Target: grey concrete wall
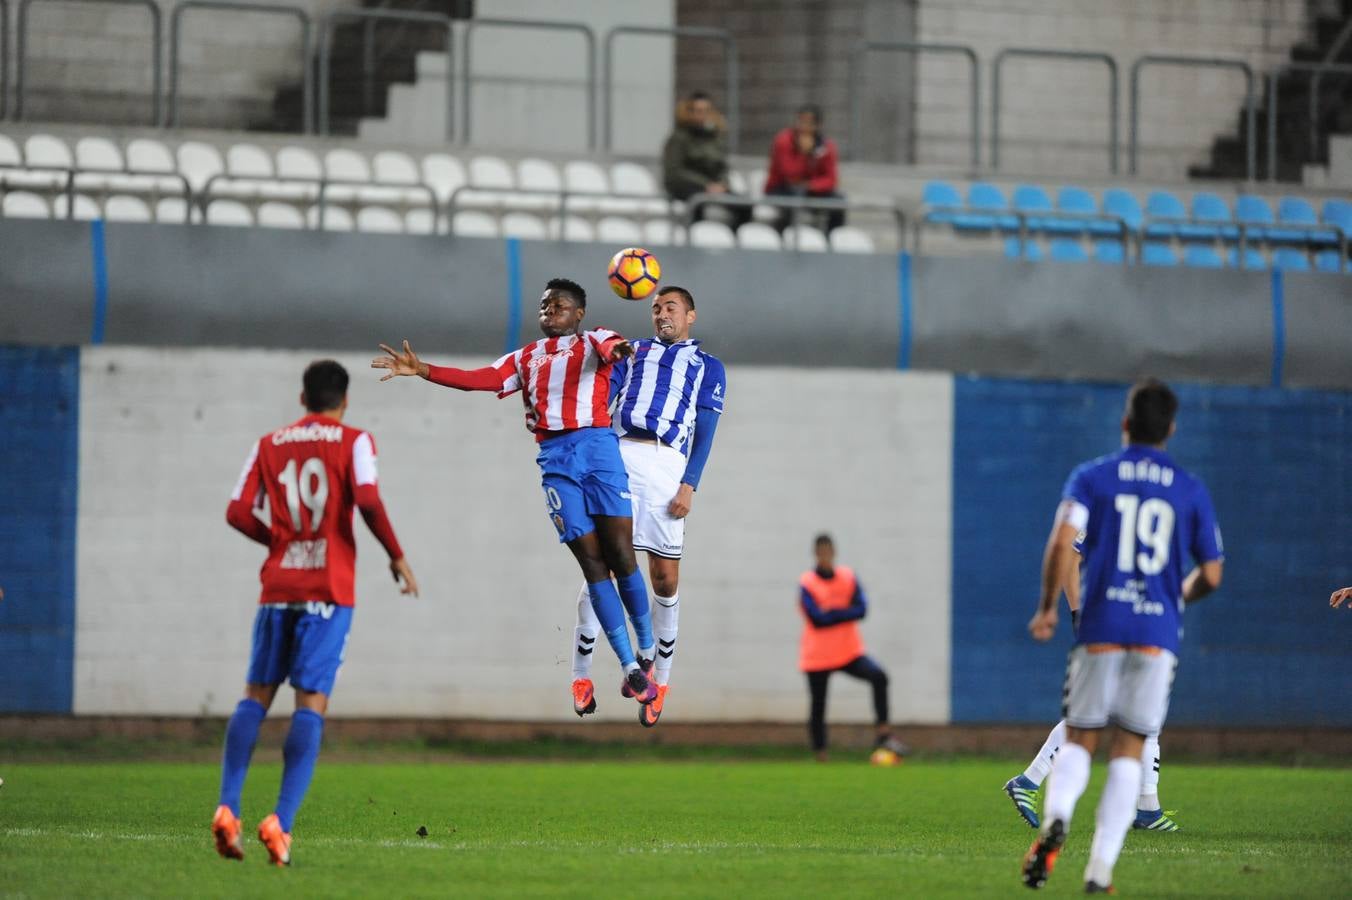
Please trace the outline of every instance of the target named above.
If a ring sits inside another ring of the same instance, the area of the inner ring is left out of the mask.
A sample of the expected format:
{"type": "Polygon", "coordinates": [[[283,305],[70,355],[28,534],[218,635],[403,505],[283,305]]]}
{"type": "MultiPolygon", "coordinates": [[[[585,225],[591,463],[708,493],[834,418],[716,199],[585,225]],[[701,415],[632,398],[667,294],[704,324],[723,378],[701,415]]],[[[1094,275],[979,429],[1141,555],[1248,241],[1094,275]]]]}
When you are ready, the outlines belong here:
{"type": "MultiPolygon", "coordinates": [[[[871,597],[871,613],[862,628],[868,647],[891,672],[897,721],[946,722],[949,704],[949,595],[952,380],[942,375],[729,367],[729,404],[689,524],[681,590],[683,614],[668,714],[699,720],[794,720],[806,716],[805,688],[797,669],[797,576],[811,564],[810,541],[823,528],[836,533],[843,561],[855,566],[871,597]],[[811,431],[803,431],[803,409],[812,409],[811,431]]],[[[255,437],[297,417],[300,371],[321,352],[225,351],[117,347],[82,351],[75,712],[82,714],[224,714],[234,706],[243,680],[262,552],[223,523],[224,505],[255,437]]],[[[533,442],[522,426],[519,402],[450,391],[411,378],[380,385],[365,353],[340,355],[353,375],[349,421],[374,432],[378,445],[383,496],[424,595],[417,601],[396,595],[378,546],[359,525],[358,603],[348,655],[330,711],[337,716],[435,716],[574,721],[569,693],[572,626],[580,575],[544,514],[533,442]]],[[[602,718],[630,721],[635,707],[618,695],[618,668],[604,647],[595,668],[602,718]]],[[[860,684],[835,685],[832,719],[870,721],[868,692],[860,684]]],[[[477,366],[488,357],[435,357],[436,361],[477,366]]],[[[723,343],[712,328],[704,333],[715,352],[723,343]]]]}

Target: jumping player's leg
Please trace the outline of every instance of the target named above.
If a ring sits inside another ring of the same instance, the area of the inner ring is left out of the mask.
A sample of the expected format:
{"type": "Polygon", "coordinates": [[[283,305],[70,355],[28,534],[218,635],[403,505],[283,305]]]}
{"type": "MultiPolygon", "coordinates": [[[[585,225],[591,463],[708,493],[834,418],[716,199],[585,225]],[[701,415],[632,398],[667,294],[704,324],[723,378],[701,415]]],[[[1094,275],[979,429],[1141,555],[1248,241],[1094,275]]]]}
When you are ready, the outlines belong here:
{"type": "Polygon", "coordinates": [[[594,655],[595,642],[601,630],[601,626],[592,605],[591,596],[588,586],[584,581],[577,597],[573,650],[572,674],[574,679],[589,679],[594,655]]]}
{"type": "Polygon", "coordinates": [[[603,554],[609,569],[614,575],[617,588],[632,625],[639,653],[645,660],[653,660],[655,653],[648,590],[637,562],[632,541],[633,522],[631,517],[602,514],[593,514],[603,554]]]}
{"type": "Polygon", "coordinates": [[[828,682],[831,670],[806,672],[810,697],[809,734],[812,749],[817,760],[823,762],[827,760],[827,731],[825,719],[828,682]]]}
{"type": "Polygon", "coordinates": [[[660,687],[668,684],[673,663],[678,631],[679,609],[679,594],[678,589],[680,560],[668,558],[648,553],[650,579],[652,584],[654,606],[652,612],[653,631],[657,646],[654,670],[656,681],[660,687]]]}
{"type": "Polygon", "coordinates": [[[602,630],[605,634],[625,673],[638,669],[625,618],[624,608],[620,596],[611,580],[611,570],[603,553],[600,538],[594,530],[568,541],[568,546],[578,562],[584,578],[593,610],[602,630]]]}

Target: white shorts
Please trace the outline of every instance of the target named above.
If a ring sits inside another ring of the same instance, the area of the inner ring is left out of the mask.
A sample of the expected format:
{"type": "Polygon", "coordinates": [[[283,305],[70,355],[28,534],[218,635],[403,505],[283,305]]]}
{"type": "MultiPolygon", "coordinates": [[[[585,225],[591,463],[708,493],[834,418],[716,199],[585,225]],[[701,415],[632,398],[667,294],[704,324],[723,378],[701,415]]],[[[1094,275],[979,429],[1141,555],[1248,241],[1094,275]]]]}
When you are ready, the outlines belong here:
{"type": "Polygon", "coordinates": [[[1104,728],[1110,721],[1128,731],[1147,736],[1158,734],[1165,720],[1177,659],[1173,653],[1162,648],[1146,647],[1125,648],[1117,645],[1093,644],[1075,646],[1070,655],[1063,694],[1063,716],[1069,726],[1081,729],[1104,728]]]}
{"type": "Polygon", "coordinates": [[[678,491],[686,466],[686,457],[679,451],[659,442],[624,438],[619,441],[622,457],[628,476],[633,508],[633,544],[635,548],[670,559],[680,559],[683,551],[684,519],[671,517],[667,508],[678,491]]]}

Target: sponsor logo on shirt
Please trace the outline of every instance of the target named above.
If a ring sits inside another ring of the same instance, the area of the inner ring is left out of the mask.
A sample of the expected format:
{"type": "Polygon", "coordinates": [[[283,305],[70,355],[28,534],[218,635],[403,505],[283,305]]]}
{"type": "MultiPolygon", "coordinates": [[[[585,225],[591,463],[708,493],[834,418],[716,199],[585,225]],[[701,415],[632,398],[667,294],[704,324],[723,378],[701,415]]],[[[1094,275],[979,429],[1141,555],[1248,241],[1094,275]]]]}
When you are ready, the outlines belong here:
{"type": "Polygon", "coordinates": [[[319,570],[327,567],[327,539],[320,539],[291,541],[288,545],[280,565],[282,569],[297,570],[319,570]]]}

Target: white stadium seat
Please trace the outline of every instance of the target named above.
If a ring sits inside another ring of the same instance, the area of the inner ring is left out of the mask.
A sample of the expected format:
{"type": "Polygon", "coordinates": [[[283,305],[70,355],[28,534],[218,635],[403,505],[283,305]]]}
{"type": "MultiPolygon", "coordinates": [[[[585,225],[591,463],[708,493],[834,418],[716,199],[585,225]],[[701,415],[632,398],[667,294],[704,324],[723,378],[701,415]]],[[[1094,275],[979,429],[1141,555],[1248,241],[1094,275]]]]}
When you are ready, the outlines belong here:
{"type": "Polygon", "coordinates": [[[769,225],[757,222],[746,222],[737,229],[737,244],[744,249],[765,250],[772,250],[777,251],[783,249],[779,233],[769,225]]]}
{"type": "Polygon", "coordinates": [[[536,158],[527,158],[519,161],[517,169],[517,184],[522,189],[552,191],[556,192],[562,190],[563,182],[559,171],[553,162],[536,158]]]}
{"type": "Polygon", "coordinates": [[[486,213],[477,211],[463,211],[455,214],[451,224],[451,232],[457,236],[490,238],[499,236],[499,228],[495,218],[486,213]]]}
{"type": "Polygon", "coordinates": [[[53,207],[53,218],[64,219],[69,217],[76,220],[89,221],[102,218],[102,212],[98,204],[93,198],[83,194],[75,194],[72,198],[64,194],[56,197],[53,207]],[[67,216],[70,210],[73,205],[73,216],[67,216]]]}
{"type": "Polygon", "coordinates": [[[260,146],[244,143],[232,145],[228,150],[226,158],[228,174],[235,177],[258,178],[272,178],[275,172],[271,157],[260,146]]]}
{"type": "Polygon", "coordinates": [[[201,190],[208,180],[224,171],[224,162],[218,149],[211,145],[196,141],[187,141],[177,147],[178,170],[188,181],[194,191],[201,190]]]}
{"type": "Polygon", "coordinates": [[[121,150],[108,138],[91,136],[82,138],[76,144],[75,155],[77,166],[82,169],[104,171],[122,171],[125,167],[121,150]]]}
{"type": "Polygon", "coordinates": [[[384,233],[402,233],[404,229],[404,222],[401,216],[389,208],[378,206],[365,206],[358,211],[356,219],[356,227],[358,231],[384,233]]]}
{"type": "Polygon", "coordinates": [[[346,207],[330,204],[326,204],[323,211],[323,219],[320,223],[320,207],[316,204],[307,211],[306,218],[307,223],[310,228],[328,231],[338,231],[347,232],[355,230],[355,222],[351,213],[346,207]]]}
{"type": "Polygon", "coordinates": [[[423,235],[434,234],[436,230],[436,225],[431,208],[415,208],[407,211],[404,216],[405,228],[405,233],[423,235]]]}
{"type": "Polygon", "coordinates": [[[323,178],[323,170],[318,157],[309,148],[294,146],[286,146],[276,152],[276,174],[281,177],[289,178],[318,179],[323,178]]]}
{"type": "Polygon", "coordinates": [[[785,248],[811,252],[824,252],[829,248],[825,234],[819,229],[812,226],[799,224],[785,229],[783,241],[785,248]]]}
{"type": "Polygon", "coordinates": [[[478,188],[493,189],[511,189],[515,187],[515,182],[511,169],[504,159],[494,156],[484,156],[480,155],[471,160],[469,168],[469,183],[478,188]]]}
{"type": "Polygon", "coordinates": [[[875,253],[875,245],[871,236],[862,229],[850,226],[840,226],[829,233],[828,240],[831,248],[834,252],[849,253],[875,253]]]}
{"type": "Polygon", "coordinates": [[[621,161],[612,164],[610,168],[610,181],[612,189],[618,193],[660,196],[656,179],[650,170],[636,163],[621,161]]]}
{"type": "Polygon", "coordinates": [[[762,168],[751,170],[746,176],[747,188],[747,193],[754,197],[763,196],[763,191],[765,182],[767,175],[767,170],[762,168]]]}
{"type": "Polygon", "coordinates": [[[190,209],[187,201],[181,197],[168,197],[158,200],[155,206],[155,221],[162,223],[175,224],[185,224],[189,221],[190,209]]]}
{"type": "Polygon", "coordinates": [[[29,137],[25,142],[24,155],[25,164],[32,167],[47,167],[72,168],[74,164],[69,147],[60,139],[51,135],[37,134],[29,137]]]}
{"type": "Polygon", "coordinates": [[[374,179],[377,183],[389,185],[402,185],[417,184],[421,181],[416,162],[408,155],[400,151],[378,151],[373,158],[374,179]]]}
{"type": "Polygon", "coordinates": [[[324,165],[326,176],[330,179],[351,182],[366,183],[371,181],[370,167],[365,157],[356,151],[346,148],[334,148],[325,155],[324,165]]]}
{"type": "Polygon", "coordinates": [[[730,169],[728,175],[728,186],[731,191],[738,194],[748,194],[748,183],[746,177],[739,171],[734,169],[730,169]]]}
{"type": "Polygon", "coordinates": [[[642,230],[637,222],[631,219],[615,216],[604,216],[598,222],[596,228],[596,239],[602,242],[626,245],[642,243],[643,238],[642,230]]]}
{"type": "Polygon", "coordinates": [[[501,232],[504,237],[510,237],[542,240],[547,238],[547,230],[544,222],[537,216],[522,212],[510,212],[503,215],[501,221],[501,232]]]}
{"type": "Polygon", "coordinates": [[[106,201],[104,207],[104,218],[109,221],[132,222],[148,222],[152,220],[151,209],[142,198],[128,195],[112,195],[106,201]]]}
{"type": "Polygon", "coordinates": [[[18,145],[10,138],[4,135],[0,135],[0,166],[22,166],[22,160],[18,145]]]}
{"type": "Polygon", "coordinates": [[[206,213],[207,224],[227,226],[250,226],[254,224],[253,217],[248,207],[242,203],[231,200],[214,200],[208,207],[206,213]]]}
{"type": "Polygon", "coordinates": [[[589,221],[581,217],[569,215],[567,216],[551,218],[549,224],[549,232],[552,237],[570,241],[596,241],[596,230],[594,225],[589,221]]]}
{"type": "Polygon", "coordinates": [[[669,219],[652,219],[644,223],[643,230],[643,243],[648,246],[669,246],[677,243],[681,230],[678,226],[674,226],[669,219]]]}
{"type": "Polygon", "coordinates": [[[6,218],[50,218],[51,211],[45,199],[40,195],[24,191],[13,191],[5,194],[0,202],[0,210],[6,218]]]}
{"type": "Polygon", "coordinates": [[[259,226],[286,229],[303,229],[305,225],[304,217],[299,209],[292,204],[275,201],[268,201],[260,204],[256,212],[256,221],[259,226]]]}
{"type": "Polygon", "coordinates": [[[466,183],[465,169],[459,159],[444,153],[431,153],[422,159],[422,180],[433,189],[439,202],[446,203],[452,193],[466,183]]]}
{"type": "MultiPolygon", "coordinates": [[[[575,192],[583,194],[608,194],[611,189],[605,171],[596,163],[589,160],[569,160],[564,167],[564,186],[571,193],[575,192]]],[[[600,205],[600,199],[596,197],[569,197],[567,208],[580,211],[596,210],[600,205]]]]}
{"type": "Polygon", "coordinates": [[[139,172],[169,173],[177,171],[173,157],[167,145],[158,140],[146,138],[136,138],[129,142],[126,149],[126,158],[128,170],[139,172]]]}
{"type": "Polygon", "coordinates": [[[714,249],[732,248],[736,246],[736,239],[732,230],[726,225],[718,222],[700,221],[693,224],[689,230],[689,244],[693,246],[714,249]]]}

